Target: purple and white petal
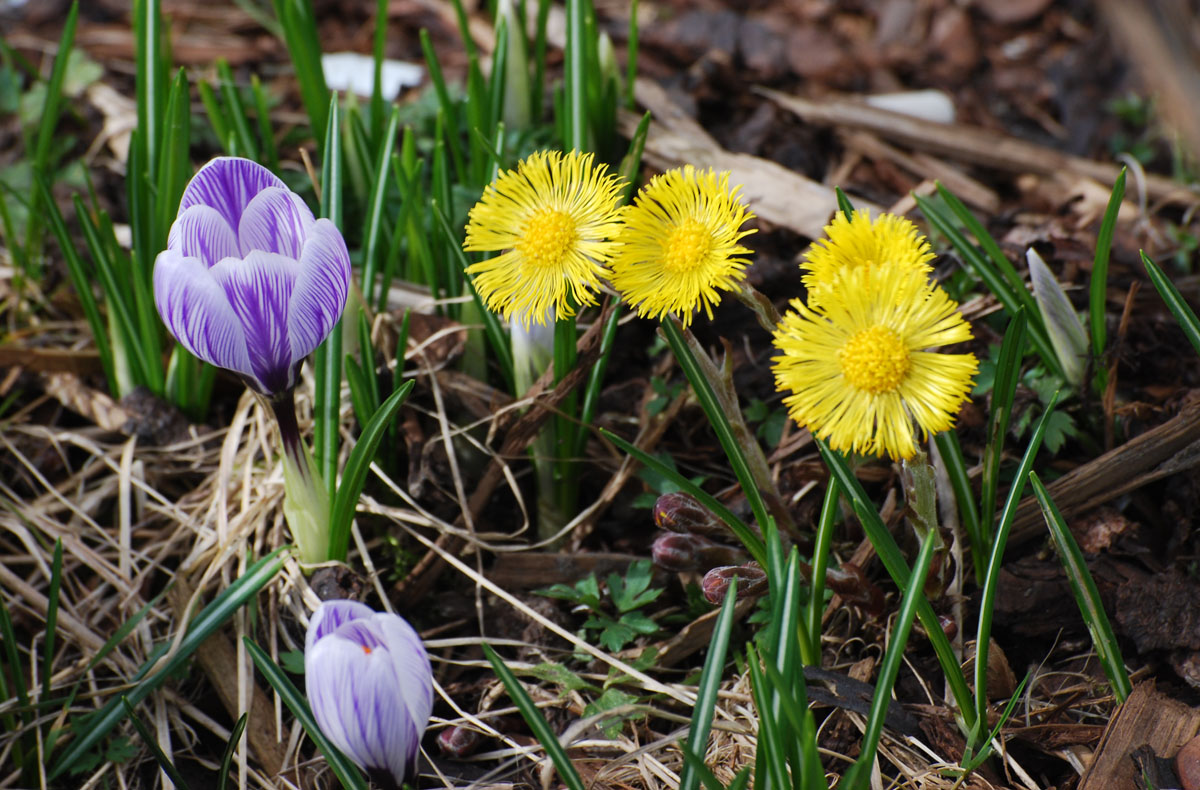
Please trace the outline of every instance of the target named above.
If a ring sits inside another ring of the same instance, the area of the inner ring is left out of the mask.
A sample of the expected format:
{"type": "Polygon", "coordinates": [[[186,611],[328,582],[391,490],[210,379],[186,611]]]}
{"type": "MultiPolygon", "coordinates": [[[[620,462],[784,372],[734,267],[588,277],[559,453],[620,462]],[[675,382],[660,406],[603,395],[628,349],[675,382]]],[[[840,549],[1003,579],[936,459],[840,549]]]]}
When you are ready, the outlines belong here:
{"type": "Polygon", "coordinates": [[[258,193],[269,187],[274,187],[286,189],[286,185],[266,168],[250,160],[237,157],[219,157],[210,161],[199,170],[186,187],[179,208],[181,214],[193,205],[207,205],[218,211],[232,229],[238,229],[244,209],[258,193]]]}
{"type": "Polygon", "coordinates": [[[334,632],[343,624],[352,620],[368,618],[375,614],[374,610],[365,604],[351,600],[329,600],[322,603],[310,619],[306,635],[306,652],[312,648],[316,641],[334,632]]]}
{"type": "Polygon", "coordinates": [[[296,280],[297,264],[295,260],[273,253],[254,251],[243,260],[226,258],[211,269],[212,276],[222,288],[242,328],[249,357],[252,380],[263,394],[278,393],[295,385],[296,372],[288,330],[288,306],[296,280]]]}
{"type": "Polygon", "coordinates": [[[295,259],[299,258],[306,238],[314,220],[312,213],[305,203],[295,194],[284,188],[268,187],[258,193],[244,209],[236,232],[242,257],[254,250],[273,252],[295,259]]]}
{"type": "Polygon", "coordinates": [[[299,259],[299,272],[288,315],[289,331],[292,343],[293,360],[300,361],[315,349],[331,331],[343,312],[348,294],[351,274],[350,259],[344,239],[335,225],[329,219],[319,219],[312,226],[299,259]]]}
{"type": "Polygon", "coordinates": [[[325,603],[310,623],[309,634],[324,634],[311,641],[306,640],[305,663],[307,693],[316,722],[329,739],[364,770],[389,772],[399,785],[415,763],[421,736],[428,721],[432,697],[432,675],[428,656],[417,634],[400,616],[378,612],[366,618],[356,616],[361,610],[337,601],[338,613],[325,612],[325,603]],[[335,630],[326,630],[334,617],[346,618],[335,630]]]}
{"type": "Polygon", "coordinates": [[[197,257],[209,268],[226,257],[240,257],[235,231],[218,211],[207,205],[193,205],[180,214],[170,228],[168,239],[168,249],[176,251],[186,257],[197,257]]]}
{"type": "Polygon", "coordinates": [[[155,304],[169,332],[195,356],[214,365],[247,375],[252,373],[246,341],[242,327],[223,289],[211,275],[209,267],[198,257],[185,257],[172,249],[158,254],[153,273],[153,285],[155,304]]]}

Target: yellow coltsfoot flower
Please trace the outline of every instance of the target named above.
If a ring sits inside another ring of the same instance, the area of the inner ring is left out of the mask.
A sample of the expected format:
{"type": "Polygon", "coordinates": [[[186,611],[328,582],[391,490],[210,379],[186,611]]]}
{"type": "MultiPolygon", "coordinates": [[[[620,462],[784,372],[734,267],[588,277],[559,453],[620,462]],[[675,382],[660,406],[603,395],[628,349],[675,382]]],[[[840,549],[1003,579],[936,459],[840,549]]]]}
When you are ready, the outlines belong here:
{"type": "Polygon", "coordinates": [[[815,241],[805,254],[800,267],[806,271],[802,279],[809,292],[809,303],[814,306],[822,300],[825,291],[837,273],[846,268],[869,268],[890,265],[913,269],[926,273],[932,270],[931,262],[934,256],[927,241],[912,222],[900,216],[884,213],[872,221],[867,211],[858,210],[849,220],[839,211],[824,231],[828,238],[815,241]]]}
{"type": "Polygon", "coordinates": [[[488,309],[528,325],[574,315],[574,306],[593,304],[617,243],[612,240],[620,228],[620,178],[609,173],[605,164],[595,164],[591,153],[544,151],[531,154],[513,170],[501,172],[469,213],[464,249],[468,251],[503,251],[499,256],[468,266],[466,272],[474,276],[474,285],[488,309]]]}
{"type": "Polygon", "coordinates": [[[914,423],[926,434],[948,430],[970,391],[978,363],[973,354],[940,354],[929,350],[969,339],[973,336],[956,303],[919,268],[890,265],[879,267],[851,267],[836,273],[828,283],[822,301],[811,308],[796,298],[778,326],[773,341],[782,355],[772,358],[777,390],[791,393],[782,400],[794,420],[836,450],[888,456],[894,459],[910,458],[916,450],[914,423]]]}
{"type": "Polygon", "coordinates": [[[711,320],[713,306],[721,300],[718,290],[735,291],[749,261],[739,256],[752,252],[738,242],[755,230],[741,230],[741,226],[754,215],[747,210],[737,187],[729,188],[729,174],[701,171],[689,165],[656,176],[639,192],[633,204],[625,208],[624,225],[616,240],[621,244],[611,263],[611,284],[641,316],[662,319],[667,313],[676,313],[686,328],[694,312],[701,308],[711,320]]]}

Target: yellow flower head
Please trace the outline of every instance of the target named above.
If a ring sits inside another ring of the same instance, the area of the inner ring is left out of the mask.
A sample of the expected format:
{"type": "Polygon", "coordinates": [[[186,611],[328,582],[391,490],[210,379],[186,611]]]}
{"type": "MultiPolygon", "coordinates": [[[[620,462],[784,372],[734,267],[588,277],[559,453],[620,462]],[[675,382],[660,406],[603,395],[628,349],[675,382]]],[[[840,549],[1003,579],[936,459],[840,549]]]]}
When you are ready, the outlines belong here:
{"type": "Polygon", "coordinates": [[[977,363],[973,354],[942,354],[928,350],[972,338],[970,329],[952,300],[919,269],[887,265],[873,270],[865,267],[846,269],[835,275],[821,303],[810,308],[797,298],[778,326],[773,342],[782,354],[772,359],[777,391],[791,391],[783,401],[793,418],[835,449],[908,459],[916,451],[913,421],[927,434],[947,430],[970,390],[977,363]]]}
{"type": "Polygon", "coordinates": [[[475,276],[474,285],[488,309],[521,321],[526,326],[545,323],[552,308],[554,317],[572,317],[575,305],[594,304],[596,291],[607,272],[604,265],[618,245],[612,239],[620,227],[620,178],[607,172],[607,166],[594,164],[592,154],[545,151],[535,153],[519,163],[516,170],[501,172],[469,213],[464,249],[468,251],[503,251],[499,256],[468,266],[466,272],[475,276]]]}
{"type": "Polygon", "coordinates": [[[810,294],[809,301],[813,304],[820,302],[828,285],[839,271],[845,268],[871,268],[888,265],[914,269],[926,273],[932,270],[930,263],[934,256],[927,241],[912,222],[902,217],[884,213],[872,221],[868,213],[862,210],[854,212],[849,221],[840,210],[825,230],[828,239],[815,240],[806,253],[801,267],[806,270],[803,281],[810,294]]]}
{"type": "Polygon", "coordinates": [[[678,313],[685,328],[690,322],[693,312],[702,307],[711,320],[713,306],[720,300],[718,289],[734,291],[748,261],[737,256],[752,252],[737,242],[754,231],[739,229],[752,215],[741,200],[740,187],[729,188],[729,174],[698,170],[688,165],[656,176],[640,191],[633,204],[625,209],[623,227],[617,239],[621,244],[611,264],[611,283],[641,316],[661,318],[669,312],[678,313]]]}

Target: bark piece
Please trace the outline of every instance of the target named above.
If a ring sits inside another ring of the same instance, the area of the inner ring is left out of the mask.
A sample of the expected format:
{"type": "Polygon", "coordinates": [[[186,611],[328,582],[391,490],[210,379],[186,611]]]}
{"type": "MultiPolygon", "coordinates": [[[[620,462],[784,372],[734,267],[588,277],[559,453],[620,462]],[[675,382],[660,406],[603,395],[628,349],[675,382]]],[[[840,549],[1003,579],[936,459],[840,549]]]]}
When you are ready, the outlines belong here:
{"type": "Polygon", "coordinates": [[[1137,686],[1110,721],[1097,749],[1095,758],[1078,785],[1078,790],[1132,790],[1135,786],[1136,765],[1132,757],[1135,750],[1146,745],[1158,756],[1174,754],[1200,731],[1200,711],[1157,691],[1152,680],[1137,686]]]}

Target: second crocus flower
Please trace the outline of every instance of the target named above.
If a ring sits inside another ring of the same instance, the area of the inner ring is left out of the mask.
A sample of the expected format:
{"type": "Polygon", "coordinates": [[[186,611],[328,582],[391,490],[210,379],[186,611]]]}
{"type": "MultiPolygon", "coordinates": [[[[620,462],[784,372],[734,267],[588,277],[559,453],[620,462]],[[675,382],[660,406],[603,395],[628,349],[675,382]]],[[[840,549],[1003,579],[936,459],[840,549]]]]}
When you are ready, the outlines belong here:
{"type": "Polygon", "coordinates": [[[399,788],[406,776],[413,777],[421,739],[432,709],[433,694],[431,664],[420,637],[404,619],[391,613],[380,613],[363,604],[347,600],[324,601],[311,618],[306,636],[305,661],[307,695],[315,719],[326,737],[370,776],[375,783],[385,788],[399,788]]]}

